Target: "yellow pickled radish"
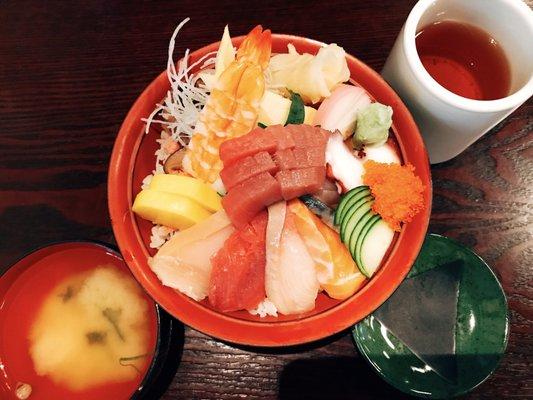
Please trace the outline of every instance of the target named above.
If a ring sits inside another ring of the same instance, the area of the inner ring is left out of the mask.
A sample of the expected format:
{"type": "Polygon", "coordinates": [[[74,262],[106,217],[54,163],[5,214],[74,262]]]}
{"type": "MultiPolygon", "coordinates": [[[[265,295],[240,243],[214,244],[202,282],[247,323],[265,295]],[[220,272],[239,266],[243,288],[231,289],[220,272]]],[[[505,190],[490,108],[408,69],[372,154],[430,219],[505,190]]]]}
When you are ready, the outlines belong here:
{"type": "Polygon", "coordinates": [[[206,209],[212,212],[216,212],[222,208],[221,199],[217,192],[209,185],[196,178],[181,175],[171,174],[158,174],[153,177],[148,189],[160,192],[166,192],[180,195],[188,198],[196,202],[206,209]]]}
{"type": "Polygon", "coordinates": [[[187,197],[178,194],[166,192],[161,192],[150,189],[144,189],[136,197],[132,208],[134,212],[143,218],[162,225],[177,229],[185,229],[209,217],[211,213],[196,202],[187,197]]]}

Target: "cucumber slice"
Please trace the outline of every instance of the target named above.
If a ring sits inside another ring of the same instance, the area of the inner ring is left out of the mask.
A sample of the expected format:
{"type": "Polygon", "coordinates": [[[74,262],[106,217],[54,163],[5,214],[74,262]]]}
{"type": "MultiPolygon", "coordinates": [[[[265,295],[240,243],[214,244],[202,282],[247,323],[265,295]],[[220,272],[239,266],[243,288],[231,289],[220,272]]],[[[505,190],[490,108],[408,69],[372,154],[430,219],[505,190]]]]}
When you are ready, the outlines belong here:
{"type": "Polygon", "coordinates": [[[356,244],[359,237],[368,221],[374,216],[376,215],[371,209],[372,200],[366,204],[367,210],[361,217],[353,229],[351,234],[347,242],[344,242],[347,246],[354,260],[356,260],[356,244]]]}
{"type": "MultiPolygon", "coordinates": [[[[358,237],[356,242],[354,251],[356,263],[361,271],[362,273],[365,269],[360,265],[362,264],[361,259],[361,248],[364,241],[368,233],[373,227],[381,218],[378,214],[374,214],[368,221],[363,228],[360,235],[358,237]]],[[[363,274],[368,277],[366,273],[363,274]]]]}
{"type": "Polygon", "coordinates": [[[369,278],[373,276],[382,263],[383,259],[393,240],[395,232],[386,222],[379,218],[379,221],[370,228],[363,240],[357,257],[360,261],[356,261],[362,273],[369,278]]]}
{"type": "Polygon", "coordinates": [[[291,103],[287,119],[284,125],[293,124],[302,124],[305,119],[305,106],[300,94],[291,92],[291,103]]]}
{"type": "Polygon", "coordinates": [[[338,225],[342,226],[343,224],[353,211],[355,205],[360,202],[361,199],[365,198],[370,196],[372,198],[369,190],[361,190],[350,198],[345,206],[341,212],[341,214],[338,220],[338,225]]]}
{"type": "Polygon", "coordinates": [[[352,197],[349,203],[344,209],[342,215],[339,220],[339,226],[341,227],[346,224],[348,220],[356,209],[361,205],[361,200],[366,199],[373,199],[369,192],[361,191],[356,195],[352,197]]]}
{"type": "Polygon", "coordinates": [[[340,218],[341,218],[346,207],[346,206],[352,197],[356,195],[361,190],[358,188],[356,188],[349,191],[343,195],[341,197],[338,205],[335,211],[334,222],[335,225],[338,225],[340,222],[340,218]]]}
{"type": "Polygon", "coordinates": [[[340,236],[343,241],[349,237],[357,224],[360,218],[370,209],[372,202],[372,198],[369,194],[359,200],[354,204],[346,211],[345,216],[342,220],[340,227],[340,236]]]}
{"type": "Polygon", "coordinates": [[[346,206],[351,197],[355,195],[361,191],[362,190],[368,190],[368,186],[359,186],[349,191],[341,197],[341,199],[339,203],[335,212],[335,216],[334,221],[335,225],[339,225],[339,220],[342,214],[343,210],[346,206]]]}

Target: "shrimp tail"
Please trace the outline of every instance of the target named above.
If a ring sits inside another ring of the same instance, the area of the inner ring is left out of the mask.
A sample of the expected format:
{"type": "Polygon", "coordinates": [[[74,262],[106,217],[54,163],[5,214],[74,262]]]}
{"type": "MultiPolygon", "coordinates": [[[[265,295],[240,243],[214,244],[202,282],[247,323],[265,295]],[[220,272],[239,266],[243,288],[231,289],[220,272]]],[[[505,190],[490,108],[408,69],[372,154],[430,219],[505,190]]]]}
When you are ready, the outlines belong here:
{"type": "Polygon", "coordinates": [[[271,36],[271,31],[267,30],[263,31],[262,25],[257,25],[246,37],[238,49],[236,58],[240,61],[249,62],[260,65],[262,69],[266,69],[271,55],[271,45],[272,41],[271,36]]]}

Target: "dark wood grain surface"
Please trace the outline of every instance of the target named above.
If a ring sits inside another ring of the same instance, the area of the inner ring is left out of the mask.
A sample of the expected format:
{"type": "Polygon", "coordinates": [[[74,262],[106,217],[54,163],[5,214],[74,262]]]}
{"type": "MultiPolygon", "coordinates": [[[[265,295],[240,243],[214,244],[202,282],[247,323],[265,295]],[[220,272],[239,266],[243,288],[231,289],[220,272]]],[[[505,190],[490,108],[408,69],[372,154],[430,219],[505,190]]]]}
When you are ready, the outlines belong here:
{"type": "MultiPolygon", "coordinates": [[[[328,42],[335,42],[379,71],[414,1],[213,1],[48,1],[0,0],[0,271],[31,249],[53,241],[86,238],[114,243],[106,204],[106,177],[111,148],[122,120],[138,94],[166,65],[168,39],[176,24],[188,15],[192,19],[180,36],[176,51],[197,48],[218,39],[226,22],[234,34],[243,34],[259,22],[275,32],[296,34],[328,42]]],[[[487,382],[466,397],[473,399],[533,398],[532,360],[533,356],[533,292],[532,277],[533,255],[533,160],[533,101],[529,101],[455,160],[433,167],[434,199],[430,231],[450,236],[475,249],[492,267],[503,284],[509,300],[511,328],[508,350],[498,370],[487,382]]],[[[230,346],[187,328],[181,367],[163,399],[298,398],[324,398],[390,399],[406,398],[378,378],[356,351],[347,331],[320,343],[294,349],[265,351],[230,346]]]]}

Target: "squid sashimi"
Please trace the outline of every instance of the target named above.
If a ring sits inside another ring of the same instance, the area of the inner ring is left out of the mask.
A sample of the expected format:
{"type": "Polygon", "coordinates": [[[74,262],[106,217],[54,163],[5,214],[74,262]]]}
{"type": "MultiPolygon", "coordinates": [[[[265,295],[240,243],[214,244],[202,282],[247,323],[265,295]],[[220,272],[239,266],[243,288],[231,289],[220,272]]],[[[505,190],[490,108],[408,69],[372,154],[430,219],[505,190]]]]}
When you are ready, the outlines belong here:
{"type": "Polygon", "coordinates": [[[250,223],[243,228],[236,231],[226,240],[222,248],[211,258],[212,268],[209,289],[209,302],[215,309],[225,312],[235,311],[243,309],[254,309],[265,297],[265,238],[268,214],[264,211],[256,216],[250,223]]]}
{"type": "Polygon", "coordinates": [[[286,202],[280,202],[268,207],[268,222],[266,238],[266,253],[265,286],[267,298],[275,305],[278,311],[286,315],[306,312],[314,309],[316,299],[319,289],[319,284],[315,268],[315,264],[295,226],[292,215],[287,212],[286,202]]]}
{"type": "Polygon", "coordinates": [[[154,257],[149,259],[149,264],[152,270],[158,277],[164,285],[176,289],[197,301],[204,299],[208,294],[210,276],[212,267],[210,258],[224,245],[226,240],[235,230],[225,213],[221,210],[202,222],[188,229],[178,232],[169,241],[165,243],[154,257]]]}

